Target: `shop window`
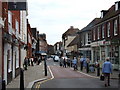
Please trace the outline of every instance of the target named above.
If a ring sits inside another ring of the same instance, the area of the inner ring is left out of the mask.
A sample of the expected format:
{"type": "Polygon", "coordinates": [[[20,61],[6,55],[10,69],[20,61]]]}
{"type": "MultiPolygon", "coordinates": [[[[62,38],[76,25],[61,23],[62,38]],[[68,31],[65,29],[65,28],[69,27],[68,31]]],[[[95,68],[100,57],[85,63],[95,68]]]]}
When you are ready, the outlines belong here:
{"type": "Polygon", "coordinates": [[[19,58],[17,53],[15,51],[15,56],[16,64],[16,68],[20,67],[19,66],[19,58]]]}
{"type": "Polygon", "coordinates": [[[8,67],[8,72],[11,72],[12,70],[12,62],[10,58],[10,50],[8,50],[7,53],[8,67]]]}
{"type": "Polygon", "coordinates": [[[105,47],[101,47],[101,60],[104,61],[105,59],[105,47]]]}

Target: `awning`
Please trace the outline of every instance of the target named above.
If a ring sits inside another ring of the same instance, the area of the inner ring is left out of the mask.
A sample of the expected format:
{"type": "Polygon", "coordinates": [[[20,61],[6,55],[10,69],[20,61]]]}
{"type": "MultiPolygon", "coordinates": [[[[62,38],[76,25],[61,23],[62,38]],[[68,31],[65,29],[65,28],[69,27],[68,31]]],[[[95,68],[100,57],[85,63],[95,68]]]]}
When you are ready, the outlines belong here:
{"type": "Polygon", "coordinates": [[[45,51],[38,51],[34,54],[39,55],[47,55],[45,51]]]}

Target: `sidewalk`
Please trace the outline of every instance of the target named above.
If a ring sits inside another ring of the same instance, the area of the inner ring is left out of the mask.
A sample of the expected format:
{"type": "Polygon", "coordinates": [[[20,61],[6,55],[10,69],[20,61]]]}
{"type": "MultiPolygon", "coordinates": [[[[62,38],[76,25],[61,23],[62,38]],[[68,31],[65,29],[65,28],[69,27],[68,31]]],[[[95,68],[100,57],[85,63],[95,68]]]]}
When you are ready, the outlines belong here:
{"type": "MultiPolygon", "coordinates": [[[[83,71],[81,71],[79,65],[78,67],[78,71],[88,74],[92,76],[101,77],[99,76],[97,76],[97,69],[95,67],[95,72],[90,72],[89,70],[89,73],[87,73],[85,68],[83,68],[83,71]]],[[[114,69],[111,75],[111,79],[118,79],[119,71],[116,71],[114,69]]],[[[100,75],[102,74],[102,70],[100,68],[100,75]]]]}
{"type": "MultiPolygon", "coordinates": [[[[43,61],[40,65],[28,66],[28,70],[25,70],[24,73],[24,87],[27,88],[31,88],[35,81],[36,82],[39,80],[50,78],[51,78],[51,76],[49,70],[47,70],[48,72],[47,71],[47,76],[44,75],[44,63],[43,61]]],[[[10,82],[6,87],[7,88],[20,88],[20,75],[17,77],[12,81],[11,80],[11,84],[10,82]]]]}

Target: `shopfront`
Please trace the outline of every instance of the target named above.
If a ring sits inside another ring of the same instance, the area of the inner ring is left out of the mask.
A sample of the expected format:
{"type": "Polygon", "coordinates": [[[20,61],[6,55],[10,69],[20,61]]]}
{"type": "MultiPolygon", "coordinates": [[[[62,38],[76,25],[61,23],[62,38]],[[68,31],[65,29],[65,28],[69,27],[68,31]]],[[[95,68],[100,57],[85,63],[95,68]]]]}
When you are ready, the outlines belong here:
{"type": "Polygon", "coordinates": [[[118,70],[119,66],[120,59],[119,61],[120,55],[119,56],[120,52],[120,47],[119,40],[110,40],[112,41],[106,41],[106,44],[105,42],[107,50],[106,51],[107,57],[110,57],[110,60],[113,66],[113,70],[114,69],[118,70]],[[107,43],[109,42],[109,44],[107,43]]]}
{"type": "Polygon", "coordinates": [[[92,61],[94,64],[97,60],[100,64],[101,67],[102,65],[102,64],[105,60],[106,55],[105,51],[106,52],[105,44],[103,43],[106,41],[99,41],[91,43],[91,55],[92,61]]]}

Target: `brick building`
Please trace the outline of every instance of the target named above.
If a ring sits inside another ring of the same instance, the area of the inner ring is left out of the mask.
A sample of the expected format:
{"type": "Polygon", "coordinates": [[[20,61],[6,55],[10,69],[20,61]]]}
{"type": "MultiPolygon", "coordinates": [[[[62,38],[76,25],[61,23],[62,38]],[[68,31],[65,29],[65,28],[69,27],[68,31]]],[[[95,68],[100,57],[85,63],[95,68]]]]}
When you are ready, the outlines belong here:
{"type": "Polygon", "coordinates": [[[3,55],[2,48],[2,29],[4,25],[4,22],[2,16],[2,1],[0,0],[0,44],[1,42],[0,49],[0,81],[2,77],[2,53],[3,55]]]}
{"type": "Polygon", "coordinates": [[[92,59],[93,61],[97,60],[101,63],[103,63],[104,62],[106,57],[110,57],[111,63],[112,61],[113,67],[114,69],[118,69],[119,68],[120,58],[120,1],[116,2],[115,3],[115,4],[111,6],[108,10],[102,10],[101,13],[101,20],[93,27],[92,32],[92,41],[91,45],[92,49],[92,59]]]}
{"type": "Polygon", "coordinates": [[[27,57],[30,58],[32,57],[32,35],[30,23],[29,23],[27,19],[27,57]]]}
{"type": "Polygon", "coordinates": [[[12,81],[11,80],[15,78],[20,74],[19,69],[23,67],[23,58],[24,58],[26,54],[25,55],[26,50],[25,52],[24,48],[27,38],[26,39],[27,34],[26,36],[27,29],[26,24],[26,18],[27,14],[26,10],[20,11],[22,10],[14,10],[8,9],[8,2],[3,2],[2,9],[2,17],[4,21],[4,27],[2,31],[3,36],[2,39],[2,48],[3,46],[2,51],[3,53],[2,54],[3,58],[2,56],[2,78],[6,81],[6,85],[7,84],[12,81]]]}

